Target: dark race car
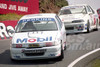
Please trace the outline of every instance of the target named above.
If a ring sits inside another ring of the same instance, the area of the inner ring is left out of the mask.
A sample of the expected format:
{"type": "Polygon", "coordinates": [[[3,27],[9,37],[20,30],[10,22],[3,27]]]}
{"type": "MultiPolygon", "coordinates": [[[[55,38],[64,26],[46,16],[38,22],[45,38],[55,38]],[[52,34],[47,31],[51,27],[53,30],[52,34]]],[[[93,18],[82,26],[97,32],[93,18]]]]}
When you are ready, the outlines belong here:
{"type": "MultiPolygon", "coordinates": [[[[96,10],[98,11],[97,12],[99,16],[99,19],[100,20],[100,12],[100,8],[96,10]]],[[[99,20],[99,26],[100,25],[100,21],[99,20]]]]}

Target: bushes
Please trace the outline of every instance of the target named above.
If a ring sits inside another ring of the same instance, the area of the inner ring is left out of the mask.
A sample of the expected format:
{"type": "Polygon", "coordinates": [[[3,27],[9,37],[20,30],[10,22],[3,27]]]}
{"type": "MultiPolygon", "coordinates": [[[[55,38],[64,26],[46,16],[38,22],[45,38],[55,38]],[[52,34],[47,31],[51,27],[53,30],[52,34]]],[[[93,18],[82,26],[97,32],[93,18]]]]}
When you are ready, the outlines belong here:
{"type": "MultiPolygon", "coordinates": [[[[40,13],[57,13],[61,7],[68,5],[68,2],[65,0],[39,0],[39,3],[40,13]]],[[[0,21],[11,20],[19,20],[22,16],[23,15],[19,15],[14,13],[10,13],[8,14],[0,15],[0,21]]]]}
{"type": "Polygon", "coordinates": [[[69,5],[67,4],[69,3],[65,0],[39,0],[39,2],[40,8],[39,6],[40,10],[40,13],[53,13],[51,12],[56,13],[57,13],[61,7],[69,5]]]}
{"type": "Polygon", "coordinates": [[[23,15],[19,15],[14,13],[8,13],[10,14],[6,14],[0,15],[0,21],[11,20],[19,20],[22,16],[23,15]]]}
{"type": "Polygon", "coordinates": [[[62,7],[68,5],[68,2],[65,0],[56,0],[56,5],[61,8],[62,7]]]}

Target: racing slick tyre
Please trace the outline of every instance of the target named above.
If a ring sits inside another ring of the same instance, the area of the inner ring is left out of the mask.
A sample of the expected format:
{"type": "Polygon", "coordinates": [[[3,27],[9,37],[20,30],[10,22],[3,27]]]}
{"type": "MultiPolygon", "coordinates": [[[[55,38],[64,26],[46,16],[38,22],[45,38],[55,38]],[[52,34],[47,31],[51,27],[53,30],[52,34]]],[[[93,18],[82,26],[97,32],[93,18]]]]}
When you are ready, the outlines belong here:
{"type": "Polygon", "coordinates": [[[96,23],[96,27],[95,31],[98,31],[98,23],[96,23]]]}
{"type": "Polygon", "coordinates": [[[90,23],[88,21],[87,26],[87,33],[90,33],[90,23]]]}
{"type": "Polygon", "coordinates": [[[11,61],[16,62],[17,60],[11,58],[11,61]]]}
{"type": "Polygon", "coordinates": [[[67,47],[65,43],[64,50],[68,49],[67,48],[67,47]]]}
{"type": "Polygon", "coordinates": [[[61,46],[61,54],[58,58],[57,57],[58,61],[62,61],[64,57],[64,51],[61,46]]]}
{"type": "Polygon", "coordinates": [[[10,57],[10,58],[12,62],[16,62],[20,60],[18,60],[14,59],[10,57]]]}

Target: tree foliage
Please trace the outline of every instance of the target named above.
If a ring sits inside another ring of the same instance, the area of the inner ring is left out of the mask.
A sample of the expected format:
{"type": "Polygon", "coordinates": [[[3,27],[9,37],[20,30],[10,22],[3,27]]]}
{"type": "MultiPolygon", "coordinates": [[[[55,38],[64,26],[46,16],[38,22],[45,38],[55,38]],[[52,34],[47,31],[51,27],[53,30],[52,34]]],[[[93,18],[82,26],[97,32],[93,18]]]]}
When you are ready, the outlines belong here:
{"type": "Polygon", "coordinates": [[[57,13],[61,7],[69,5],[67,4],[69,3],[65,0],[39,0],[39,3],[40,7],[39,5],[40,13],[57,13]]]}

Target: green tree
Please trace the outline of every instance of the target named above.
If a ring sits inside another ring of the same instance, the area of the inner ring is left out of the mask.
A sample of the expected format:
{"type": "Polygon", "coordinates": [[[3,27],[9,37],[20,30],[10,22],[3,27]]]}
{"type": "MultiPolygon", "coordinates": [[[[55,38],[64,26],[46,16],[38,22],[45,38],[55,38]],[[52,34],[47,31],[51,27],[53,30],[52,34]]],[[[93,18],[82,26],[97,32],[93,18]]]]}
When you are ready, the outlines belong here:
{"type": "Polygon", "coordinates": [[[69,3],[65,0],[39,0],[39,3],[40,13],[57,13],[61,7],[69,5],[67,4],[69,3]]]}

